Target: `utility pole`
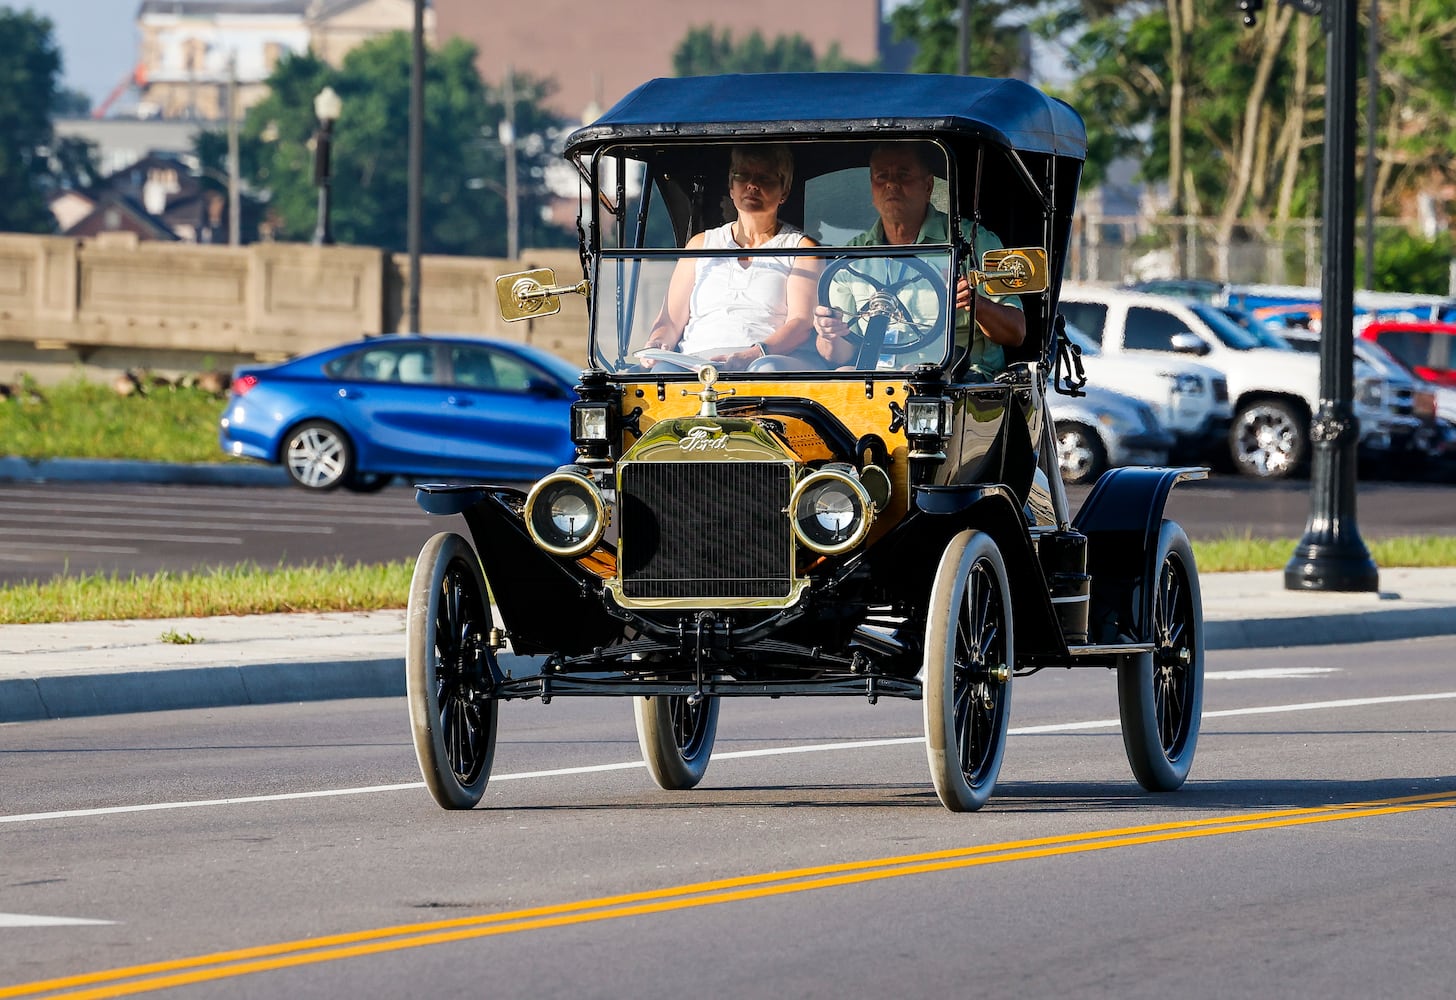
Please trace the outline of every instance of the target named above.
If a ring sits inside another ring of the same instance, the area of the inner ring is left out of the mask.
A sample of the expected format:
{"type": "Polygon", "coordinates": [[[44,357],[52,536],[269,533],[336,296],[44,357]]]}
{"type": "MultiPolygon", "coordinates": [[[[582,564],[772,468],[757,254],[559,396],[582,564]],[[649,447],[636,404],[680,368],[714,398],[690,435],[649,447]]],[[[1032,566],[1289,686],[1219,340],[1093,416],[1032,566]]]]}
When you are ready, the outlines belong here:
{"type": "Polygon", "coordinates": [[[235,53],[230,53],[228,63],[228,80],[226,94],[228,181],[228,244],[235,247],[240,245],[241,228],[239,147],[236,102],[237,80],[235,53]]]}
{"type": "Polygon", "coordinates": [[[970,44],[970,30],[971,0],[960,0],[959,41],[959,74],[963,76],[970,75],[970,60],[969,56],[970,44]]]}
{"type": "Polygon", "coordinates": [[[507,66],[504,90],[504,114],[499,129],[499,138],[503,148],[505,167],[507,222],[507,259],[513,262],[519,258],[519,224],[518,183],[516,157],[515,100],[513,67],[507,66]]]}
{"type": "Polygon", "coordinates": [[[408,287],[407,332],[421,333],[420,307],[422,204],[422,159],[424,104],[424,0],[414,0],[408,141],[407,221],[408,287]]]}

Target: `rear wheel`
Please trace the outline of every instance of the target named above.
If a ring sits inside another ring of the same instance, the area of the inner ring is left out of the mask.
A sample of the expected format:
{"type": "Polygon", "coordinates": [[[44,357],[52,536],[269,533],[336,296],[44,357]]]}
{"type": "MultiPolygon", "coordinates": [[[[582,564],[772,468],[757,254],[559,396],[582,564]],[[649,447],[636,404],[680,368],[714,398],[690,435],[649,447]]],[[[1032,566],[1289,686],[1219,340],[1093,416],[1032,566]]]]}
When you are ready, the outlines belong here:
{"type": "Polygon", "coordinates": [[[1280,400],[1266,399],[1253,402],[1241,408],[1234,418],[1229,434],[1230,453],[1236,469],[1243,474],[1261,479],[1280,479],[1290,476],[1304,465],[1309,442],[1308,420],[1292,405],[1280,400]]]}
{"type": "Polygon", "coordinates": [[[1009,724],[1012,673],[1014,662],[1010,594],[1003,558],[989,534],[969,529],[954,537],[943,555],[932,586],[926,627],[923,707],[928,759],[938,798],[947,809],[959,812],[980,809],[991,796],[1001,766],[1009,724]]]}
{"type": "Polygon", "coordinates": [[[444,531],[428,540],[420,553],[411,582],[407,616],[406,678],[409,711],[417,760],[427,788],[439,806],[449,809],[469,809],[478,803],[489,779],[496,742],[498,701],[494,693],[487,635],[492,626],[486,586],[476,555],[464,537],[444,531]]]}
{"type": "Polygon", "coordinates": [[[1190,770],[1200,729],[1204,676],[1203,616],[1198,572],[1187,536],[1176,522],[1163,521],[1158,544],[1156,589],[1153,595],[1151,629],[1154,648],[1151,653],[1125,657],[1118,667],[1119,710],[1126,753],[1137,781],[1148,791],[1170,791],[1182,786],[1190,770]]]}
{"type": "Polygon", "coordinates": [[[635,720],[640,746],[649,771],[659,787],[669,790],[683,790],[695,787],[705,775],[715,740],[719,709],[719,698],[705,696],[692,703],[690,696],[653,696],[633,699],[635,720]]]}
{"type": "Polygon", "coordinates": [[[354,472],[354,454],[352,444],[340,428],[330,422],[314,420],[301,423],[289,433],[282,449],[282,463],[293,482],[307,489],[321,491],[334,490],[350,481],[354,472]]]}

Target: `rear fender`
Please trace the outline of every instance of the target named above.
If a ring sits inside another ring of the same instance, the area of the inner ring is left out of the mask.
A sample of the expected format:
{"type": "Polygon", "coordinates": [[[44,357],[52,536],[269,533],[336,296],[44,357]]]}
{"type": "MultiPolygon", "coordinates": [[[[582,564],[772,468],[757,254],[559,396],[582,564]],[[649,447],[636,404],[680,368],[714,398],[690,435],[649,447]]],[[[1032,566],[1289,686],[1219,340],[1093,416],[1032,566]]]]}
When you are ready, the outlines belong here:
{"type": "Polygon", "coordinates": [[[1207,478],[1208,469],[1194,467],[1172,468],[1127,467],[1110,470],[1100,478],[1073,520],[1073,528],[1088,536],[1088,572],[1091,576],[1089,639],[1095,643],[1152,641],[1153,592],[1147,581],[1156,580],[1159,568],[1155,563],[1166,500],[1175,484],[1207,478]]]}
{"type": "Polygon", "coordinates": [[[554,653],[581,654],[620,638],[623,625],[609,615],[601,598],[602,582],[574,560],[555,557],[543,551],[532,541],[521,514],[526,494],[508,487],[475,485],[465,486],[424,485],[417,487],[417,503],[430,514],[462,514],[513,651],[522,654],[554,653]]]}

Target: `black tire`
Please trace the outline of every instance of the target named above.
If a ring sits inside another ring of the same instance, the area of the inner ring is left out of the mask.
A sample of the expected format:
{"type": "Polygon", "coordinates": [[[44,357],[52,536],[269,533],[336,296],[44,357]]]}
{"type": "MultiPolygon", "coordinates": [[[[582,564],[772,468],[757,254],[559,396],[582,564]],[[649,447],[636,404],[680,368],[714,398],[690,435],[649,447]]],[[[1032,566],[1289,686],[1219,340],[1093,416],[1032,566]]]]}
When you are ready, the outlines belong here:
{"type": "Polygon", "coordinates": [[[1081,424],[1065,423],[1055,425],[1058,464],[1065,484],[1074,485],[1095,482],[1108,465],[1106,450],[1093,430],[1081,424]]]}
{"type": "Polygon", "coordinates": [[[350,482],[354,475],[354,449],[347,435],[336,424],[320,420],[310,420],[299,424],[291,430],[280,449],[280,461],[295,484],[309,490],[324,492],[334,490],[350,482]]]}
{"type": "Polygon", "coordinates": [[[1014,652],[1010,593],[1003,559],[992,537],[982,532],[967,529],[954,537],[943,554],[932,585],[926,625],[923,677],[923,706],[928,760],[937,795],[947,809],[957,812],[978,810],[987,802],[994,789],[1004,753],[1009,724],[1014,652]]]}
{"type": "Polygon", "coordinates": [[[1308,453],[1310,441],[1309,419],[1292,403],[1276,399],[1262,399],[1243,405],[1234,417],[1228,436],[1230,457],[1236,470],[1244,475],[1260,479],[1274,480],[1286,478],[1303,469],[1308,453]]]}
{"type": "Polygon", "coordinates": [[[657,696],[649,698],[633,698],[634,714],[640,747],[649,772],[659,787],[668,790],[685,790],[695,787],[705,775],[715,740],[720,706],[718,697],[706,696],[693,705],[687,696],[657,696]]]}
{"type": "Polygon", "coordinates": [[[1164,520],[1158,540],[1156,589],[1152,601],[1152,653],[1123,657],[1118,668],[1119,711],[1126,754],[1137,781],[1146,790],[1155,792],[1174,791],[1186,781],[1191,767],[1200,730],[1204,682],[1204,640],[1201,595],[1198,573],[1188,538],[1177,522],[1164,520]]]}
{"type": "Polygon", "coordinates": [[[370,494],[378,492],[390,484],[393,479],[392,474],[356,472],[344,485],[348,491],[359,494],[370,494]]]}
{"type": "Polygon", "coordinates": [[[498,700],[493,694],[492,655],[485,639],[492,625],[485,581],[474,551],[464,537],[444,531],[429,539],[419,555],[411,582],[407,616],[406,678],[409,711],[417,760],[427,789],[441,808],[470,809],[480,801],[489,778],[496,743],[498,700]]]}

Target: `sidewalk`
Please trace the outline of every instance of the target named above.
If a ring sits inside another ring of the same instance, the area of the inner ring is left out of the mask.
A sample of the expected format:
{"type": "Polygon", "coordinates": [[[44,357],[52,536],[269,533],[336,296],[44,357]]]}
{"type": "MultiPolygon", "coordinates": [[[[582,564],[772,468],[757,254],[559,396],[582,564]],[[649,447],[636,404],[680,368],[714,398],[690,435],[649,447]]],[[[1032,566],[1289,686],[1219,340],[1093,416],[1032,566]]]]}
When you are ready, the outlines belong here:
{"type": "MultiPolygon", "coordinates": [[[[358,697],[396,697],[404,694],[404,611],[361,613],[303,614],[0,626],[0,723],[127,712],[358,697]],[[185,644],[162,641],[164,633],[199,640],[185,644]]],[[[1379,595],[1285,591],[1282,572],[1201,575],[1208,650],[1355,643],[1456,633],[1456,569],[1382,569],[1379,595]]]]}

